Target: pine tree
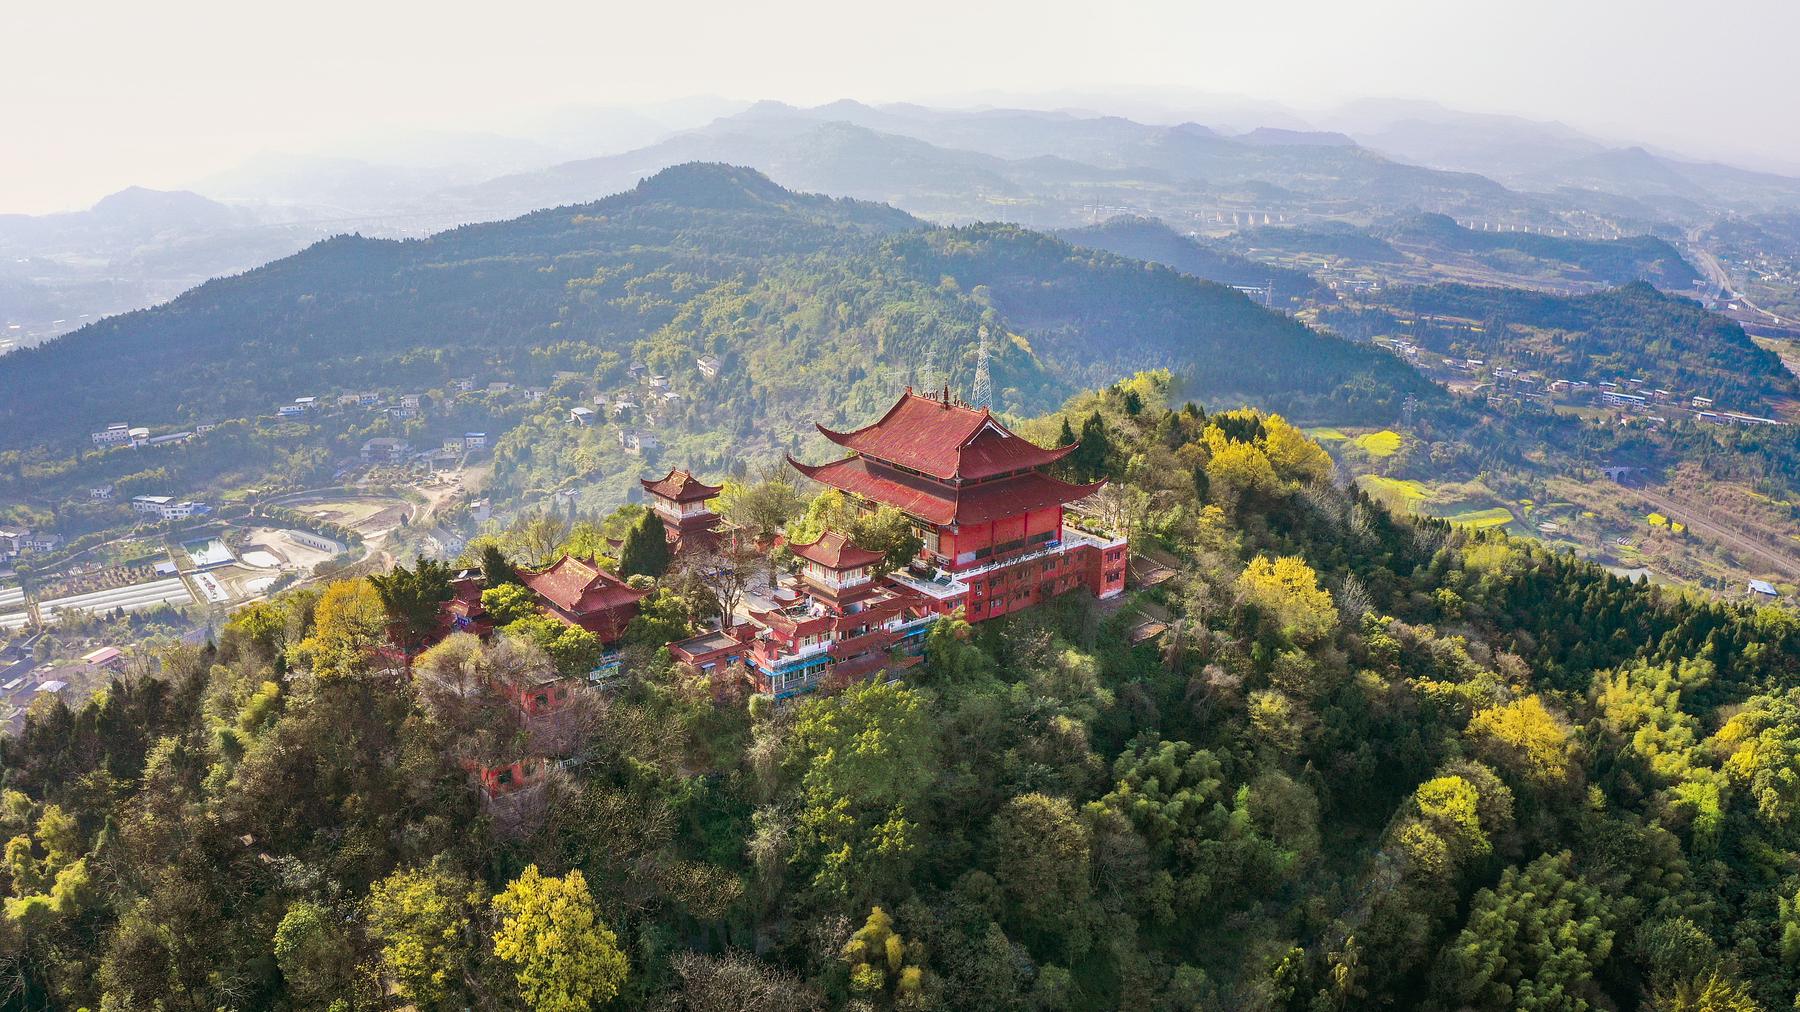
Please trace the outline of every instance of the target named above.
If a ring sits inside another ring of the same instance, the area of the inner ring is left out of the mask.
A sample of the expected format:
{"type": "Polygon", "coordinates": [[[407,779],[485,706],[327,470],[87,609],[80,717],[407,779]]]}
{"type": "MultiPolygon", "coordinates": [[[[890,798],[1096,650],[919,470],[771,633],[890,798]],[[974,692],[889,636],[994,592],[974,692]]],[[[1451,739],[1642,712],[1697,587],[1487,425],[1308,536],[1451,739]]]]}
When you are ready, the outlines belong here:
{"type": "Polygon", "coordinates": [[[670,558],[665,527],[659,516],[653,511],[648,511],[627,533],[620,550],[620,572],[622,576],[645,575],[655,578],[663,575],[668,569],[670,558]]]}
{"type": "Polygon", "coordinates": [[[1112,451],[1105,423],[1097,410],[1084,422],[1080,436],[1080,447],[1071,457],[1078,479],[1084,481],[1091,481],[1105,474],[1112,451]]]}
{"type": "Polygon", "coordinates": [[[498,546],[490,544],[482,549],[480,565],[487,587],[492,588],[507,584],[517,584],[519,580],[516,569],[498,546]]]}

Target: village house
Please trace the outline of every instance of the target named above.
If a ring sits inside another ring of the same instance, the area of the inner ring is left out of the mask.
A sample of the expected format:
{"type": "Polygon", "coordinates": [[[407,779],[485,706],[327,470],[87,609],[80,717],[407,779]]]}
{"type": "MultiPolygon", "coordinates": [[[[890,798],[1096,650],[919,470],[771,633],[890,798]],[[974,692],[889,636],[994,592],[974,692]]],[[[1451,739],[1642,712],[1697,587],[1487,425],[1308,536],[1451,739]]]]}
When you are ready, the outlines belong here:
{"type": "Polygon", "coordinates": [[[696,359],[696,367],[701,374],[709,380],[717,377],[723,364],[720,359],[710,356],[702,356],[696,359]]]}
{"type": "Polygon", "coordinates": [[[366,463],[389,464],[403,462],[411,451],[411,443],[396,437],[375,437],[365,442],[360,449],[360,459],[366,463]]]}
{"type": "Polygon", "coordinates": [[[109,501],[114,497],[115,491],[113,484],[107,483],[89,489],[90,500],[97,501],[109,501]]]}
{"type": "Polygon", "coordinates": [[[586,427],[592,425],[594,418],[594,412],[590,407],[578,406],[571,409],[570,414],[571,421],[579,426],[586,427]]]}
{"type": "Polygon", "coordinates": [[[141,514],[154,515],[160,515],[164,507],[174,502],[173,497],[167,496],[145,495],[139,495],[132,498],[131,503],[133,510],[141,514]]]}
{"type": "Polygon", "coordinates": [[[401,395],[400,402],[400,406],[407,410],[416,411],[420,409],[422,405],[422,395],[415,393],[401,395]]]}
{"type": "Polygon", "coordinates": [[[463,435],[462,443],[465,450],[472,450],[485,449],[488,445],[488,436],[486,432],[468,432],[463,435]]]}

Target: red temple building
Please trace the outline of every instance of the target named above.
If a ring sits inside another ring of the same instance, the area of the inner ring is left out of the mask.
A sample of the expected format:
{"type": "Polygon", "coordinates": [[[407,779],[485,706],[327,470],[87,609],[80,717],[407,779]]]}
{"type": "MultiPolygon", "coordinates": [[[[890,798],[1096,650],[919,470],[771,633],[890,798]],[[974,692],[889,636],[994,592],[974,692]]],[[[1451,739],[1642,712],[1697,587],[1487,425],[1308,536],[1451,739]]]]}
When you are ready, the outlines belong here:
{"type": "Polygon", "coordinates": [[[710,549],[716,542],[719,517],[711,507],[711,500],[718,495],[723,487],[704,484],[685,470],[673,469],[661,479],[653,480],[639,479],[648,496],[650,505],[663,522],[672,549],[676,552],[710,549]]]}
{"type": "Polygon", "coordinates": [[[824,466],[789,461],[806,476],[849,495],[865,510],[891,505],[912,519],[924,548],[909,567],[877,577],[885,559],[832,530],[809,542],[788,544],[799,566],[795,575],[770,595],[768,608],[750,610],[750,624],[670,644],[674,657],[707,671],[741,662],[756,690],[783,698],[823,685],[840,685],[918,664],[925,632],[937,616],[961,609],[972,622],[1023,609],[1069,589],[1084,588],[1105,599],[1124,590],[1127,561],[1126,539],[1095,535],[1064,524],[1064,505],[1095,493],[1104,483],[1072,484],[1046,473],[1075,446],[1046,450],[1012,433],[987,410],[915,394],[910,389],[880,420],[852,432],[819,431],[852,453],[824,466]]]}
{"type": "Polygon", "coordinates": [[[546,612],[593,633],[607,644],[618,640],[637,613],[639,601],[650,594],[651,590],[639,590],[590,561],[565,556],[552,566],[537,572],[523,571],[520,575],[521,582],[538,597],[546,612]]]}
{"type": "Polygon", "coordinates": [[[1021,609],[1067,590],[1083,586],[1102,599],[1115,596],[1124,590],[1127,561],[1126,539],[1098,536],[1064,524],[1064,506],[1098,491],[1105,483],[1073,484],[1051,476],[1046,470],[1074,450],[1076,444],[1046,450],[1011,432],[987,410],[918,394],[909,389],[887,413],[870,425],[846,433],[819,427],[820,433],[851,452],[846,458],[817,466],[788,460],[809,478],[841,491],[868,509],[887,504],[912,518],[925,547],[915,565],[887,576],[888,582],[926,596],[940,612],[962,608],[973,623],[1021,609]]]}

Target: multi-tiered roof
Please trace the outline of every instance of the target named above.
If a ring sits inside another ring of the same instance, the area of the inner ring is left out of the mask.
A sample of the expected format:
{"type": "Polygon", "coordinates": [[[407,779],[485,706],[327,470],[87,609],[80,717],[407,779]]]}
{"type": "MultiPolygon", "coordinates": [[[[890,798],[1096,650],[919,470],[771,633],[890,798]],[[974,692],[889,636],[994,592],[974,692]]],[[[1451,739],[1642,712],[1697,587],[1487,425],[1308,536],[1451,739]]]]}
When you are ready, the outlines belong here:
{"type": "Polygon", "coordinates": [[[698,480],[688,471],[681,469],[672,469],[662,478],[654,480],[640,479],[640,484],[649,494],[677,503],[702,502],[718,495],[724,486],[708,485],[698,480]]]}
{"type": "Polygon", "coordinates": [[[928,523],[942,526],[983,523],[1077,500],[1095,492],[1105,483],[1073,484],[1048,476],[1042,469],[1068,456],[1077,444],[1047,450],[1011,432],[988,410],[919,394],[909,389],[876,423],[845,433],[818,426],[824,436],[851,451],[851,456],[824,465],[808,465],[788,457],[790,463],[804,475],[853,496],[891,506],[928,523]]]}

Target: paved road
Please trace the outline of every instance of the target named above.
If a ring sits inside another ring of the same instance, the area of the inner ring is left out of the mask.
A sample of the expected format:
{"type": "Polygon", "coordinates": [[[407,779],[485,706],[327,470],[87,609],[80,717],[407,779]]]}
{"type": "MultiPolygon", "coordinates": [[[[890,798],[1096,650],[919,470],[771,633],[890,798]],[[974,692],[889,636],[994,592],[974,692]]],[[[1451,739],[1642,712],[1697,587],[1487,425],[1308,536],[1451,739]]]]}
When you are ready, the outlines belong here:
{"type": "Polygon", "coordinates": [[[1772,323],[1781,326],[1794,326],[1795,323],[1756,305],[1747,296],[1733,288],[1728,274],[1715,256],[1701,245],[1701,234],[1707,226],[1696,226],[1688,231],[1689,255],[1700,270],[1714,287],[1730,300],[1735,302],[1746,311],[1762,316],[1772,323]]]}

